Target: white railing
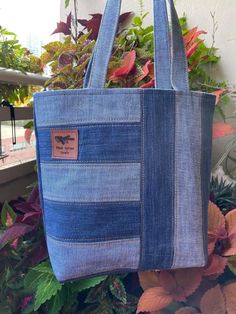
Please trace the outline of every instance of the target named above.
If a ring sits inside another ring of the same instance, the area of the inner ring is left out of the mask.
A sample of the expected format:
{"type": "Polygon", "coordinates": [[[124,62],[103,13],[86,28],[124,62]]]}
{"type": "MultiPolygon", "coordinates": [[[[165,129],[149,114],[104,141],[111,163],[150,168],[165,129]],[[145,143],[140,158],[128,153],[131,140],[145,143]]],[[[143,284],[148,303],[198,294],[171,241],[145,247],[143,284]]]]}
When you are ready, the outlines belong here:
{"type": "MultiPolygon", "coordinates": [[[[23,194],[25,191],[25,186],[31,183],[30,180],[32,180],[34,170],[35,160],[21,161],[21,163],[15,164],[8,167],[0,168],[0,201],[13,198],[23,194]],[[24,184],[21,183],[21,178],[29,178],[24,180],[24,184]]],[[[0,66],[0,83],[7,83],[26,86],[27,85],[40,86],[44,86],[44,83],[50,78],[45,76],[37,74],[29,73],[25,74],[19,71],[15,70],[2,68],[0,66]]],[[[15,120],[29,120],[33,119],[33,109],[29,107],[15,107],[15,120]]],[[[10,109],[5,107],[0,107],[0,153],[1,151],[1,122],[11,120],[10,109]]]]}

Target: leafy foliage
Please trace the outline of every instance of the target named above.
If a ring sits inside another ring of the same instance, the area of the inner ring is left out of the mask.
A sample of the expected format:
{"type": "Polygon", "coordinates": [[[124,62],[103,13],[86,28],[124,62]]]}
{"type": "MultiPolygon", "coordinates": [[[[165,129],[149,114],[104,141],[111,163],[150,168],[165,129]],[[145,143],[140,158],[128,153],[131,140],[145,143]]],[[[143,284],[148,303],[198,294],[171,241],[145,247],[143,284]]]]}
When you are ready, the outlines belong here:
{"type": "MultiPolygon", "coordinates": [[[[42,68],[40,58],[38,58],[32,54],[26,48],[22,47],[17,39],[16,34],[5,29],[0,26],[0,67],[13,69],[18,70],[24,73],[27,72],[38,73],[42,73],[42,68]]],[[[29,97],[33,91],[32,87],[24,87],[17,85],[7,84],[1,83],[0,88],[0,102],[5,99],[14,104],[23,103],[27,102],[29,97]]]]}

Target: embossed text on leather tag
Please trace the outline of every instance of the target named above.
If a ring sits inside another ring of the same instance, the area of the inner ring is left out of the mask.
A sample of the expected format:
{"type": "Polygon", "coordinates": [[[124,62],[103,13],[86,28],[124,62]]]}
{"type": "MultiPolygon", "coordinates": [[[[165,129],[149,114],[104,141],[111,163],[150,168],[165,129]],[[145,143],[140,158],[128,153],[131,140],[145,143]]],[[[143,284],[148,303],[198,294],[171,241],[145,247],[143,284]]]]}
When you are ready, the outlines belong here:
{"type": "Polygon", "coordinates": [[[52,158],[55,159],[64,159],[77,160],[78,156],[78,147],[79,143],[78,136],[79,138],[78,131],[79,130],[68,130],[62,129],[64,130],[53,129],[51,132],[52,153],[52,158]]]}

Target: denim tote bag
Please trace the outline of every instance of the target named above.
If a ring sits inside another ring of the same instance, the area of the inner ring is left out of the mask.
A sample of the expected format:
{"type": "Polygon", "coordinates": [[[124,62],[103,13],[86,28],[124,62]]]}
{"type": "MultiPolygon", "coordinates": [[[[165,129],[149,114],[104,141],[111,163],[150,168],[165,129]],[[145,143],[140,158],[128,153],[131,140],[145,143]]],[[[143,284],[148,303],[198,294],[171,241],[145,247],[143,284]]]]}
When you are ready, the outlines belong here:
{"type": "Polygon", "coordinates": [[[104,274],[128,272],[141,270],[172,269],[205,266],[207,259],[207,214],[211,157],[212,120],[213,116],[215,97],[209,94],[189,91],[187,63],[182,36],[173,0],[169,0],[171,21],[171,37],[170,34],[166,0],[154,0],[155,62],[156,85],[154,89],[124,88],[110,89],[104,88],[109,60],[117,28],[121,4],[121,0],[108,0],[101,24],[99,35],[86,75],[83,89],[75,90],[48,91],[35,94],[34,100],[38,171],[40,194],[44,217],[44,224],[49,254],[54,273],[60,282],[104,274]]]}

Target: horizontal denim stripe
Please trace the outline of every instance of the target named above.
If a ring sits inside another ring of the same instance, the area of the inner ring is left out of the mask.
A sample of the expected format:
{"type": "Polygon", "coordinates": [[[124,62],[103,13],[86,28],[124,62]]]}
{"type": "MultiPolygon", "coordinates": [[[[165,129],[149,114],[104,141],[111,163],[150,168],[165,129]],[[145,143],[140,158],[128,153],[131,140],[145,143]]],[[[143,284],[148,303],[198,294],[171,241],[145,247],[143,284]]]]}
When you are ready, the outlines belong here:
{"type": "Polygon", "coordinates": [[[50,200],[65,202],[98,202],[121,201],[140,201],[140,163],[98,164],[87,164],[57,163],[41,163],[40,168],[41,168],[43,197],[50,200]]]}
{"type": "Polygon", "coordinates": [[[45,218],[44,220],[47,234],[56,237],[74,241],[74,240],[82,242],[85,241],[93,241],[114,239],[135,237],[140,235],[140,203],[128,203],[128,202],[116,204],[117,203],[106,203],[82,204],[72,203],[66,204],[44,200],[44,206],[45,218]]]}
{"type": "MultiPolygon", "coordinates": [[[[76,127],[76,126],[64,128],[69,130],[78,129],[79,133],[79,149],[78,160],[81,161],[123,161],[121,162],[130,161],[134,161],[139,162],[141,157],[140,155],[141,137],[141,128],[138,124],[130,125],[122,124],[120,125],[104,125],[84,126],[76,127]]],[[[48,161],[52,159],[51,129],[47,128],[38,128],[38,138],[41,161],[48,161]]],[[[63,127],[58,127],[62,131],[63,127]]]]}
{"type": "Polygon", "coordinates": [[[63,281],[82,278],[87,276],[98,275],[104,273],[116,271],[119,272],[137,270],[138,266],[140,250],[140,239],[138,238],[119,240],[88,243],[71,243],[59,241],[47,236],[47,245],[53,270],[58,280],[63,281]]]}
{"type": "Polygon", "coordinates": [[[57,96],[57,93],[43,93],[39,96],[35,95],[35,108],[37,123],[37,127],[64,125],[81,124],[85,124],[123,122],[140,122],[140,94],[119,94],[121,95],[106,93],[99,94],[94,94],[89,91],[85,97],[84,93],[76,93],[72,94],[68,93],[57,96]]]}

